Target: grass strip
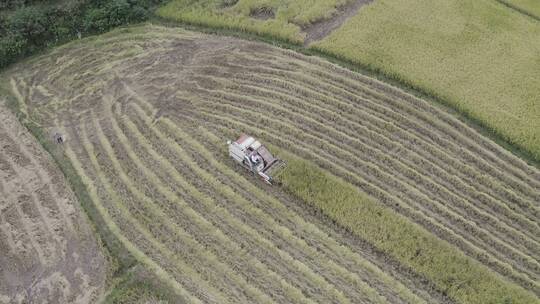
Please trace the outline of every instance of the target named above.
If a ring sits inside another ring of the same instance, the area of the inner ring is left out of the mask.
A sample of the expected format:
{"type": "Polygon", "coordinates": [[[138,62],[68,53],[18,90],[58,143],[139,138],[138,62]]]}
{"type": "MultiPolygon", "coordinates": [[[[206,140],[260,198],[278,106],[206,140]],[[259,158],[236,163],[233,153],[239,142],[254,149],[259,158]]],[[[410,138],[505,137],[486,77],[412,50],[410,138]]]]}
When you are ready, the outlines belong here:
{"type": "Polygon", "coordinates": [[[146,273],[146,269],[145,269],[139,265],[137,265],[115,280],[115,288],[108,294],[106,296],[102,303],[105,304],[120,304],[143,303],[175,303],[182,304],[188,302],[180,302],[181,300],[177,296],[172,294],[172,292],[161,287],[159,283],[154,281],[152,276],[146,273]]]}
{"type": "Polygon", "coordinates": [[[319,209],[327,216],[361,238],[366,240],[407,266],[413,269],[433,282],[450,297],[461,303],[538,303],[538,299],[532,294],[497,275],[424,229],[391,210],[379,204],[350,184],[307,161],[282,152],[288,161],[287,167],[279,173],[278,178],[287,191],[319,209]]]}

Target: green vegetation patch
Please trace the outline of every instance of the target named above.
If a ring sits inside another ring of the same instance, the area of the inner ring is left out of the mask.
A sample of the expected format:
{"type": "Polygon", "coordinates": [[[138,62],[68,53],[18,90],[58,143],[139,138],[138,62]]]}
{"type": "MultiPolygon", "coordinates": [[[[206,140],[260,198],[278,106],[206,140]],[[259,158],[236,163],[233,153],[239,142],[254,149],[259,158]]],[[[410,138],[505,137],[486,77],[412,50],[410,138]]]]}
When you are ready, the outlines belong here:
{"type": "Polygon", "coordinates": [[[288,161],[287,167],[280,174],[278,178],[285,188],[294,195],[319,209],[326,215],[356,235],[370,243],[432,281],[452,298],[462,303],[536,303],[536,297],[519,287],[506,281],[442,240],[388,208],[376,202],[350,184],[339,178],[324,171],[310,162],[287,155],[288,161]]]}
{"type": "Polygon", "coordinates": [[[175,296],[158,284],[158,280],[147,272],[148,271],[140,267],[140,265],[137,265],[129,270],[123,275],[117,278],[114,283],[114,287],[107,295],[103,303],[106,304],[112,304],[159,303],[184,303],[184,301],[175,296]]]}
{"type": "Polygon", "coordinates": [[[21,58],[38,52],[49,47],[84,36],[103,32],[120,25],[143,21],[148,18],[154,8],[161,0],[66,0],[35,1],[31,0],[8,0],[0,4],[0,70],[21,58]]]}
{"type": "Polygon", "coordinates": [[[540,161],[540,104],[538,100],[540,89],[538,82],[540,78],[540,59],[538,51],[540,47],[540,22],[522,15],[496,1],[486,0],[473,1],[445,0],[379,0],[364,8],[339,29],[322,41],[315,44],[315,48],[338,55],[343,58],[367,66],[446,101],[454,108],[486,126],[495,133],[501,135],[504,139],[525,149],[536,159],[540,161]]]}
{"type": "Polygon", "coordinates": [[[302,43],[305,35],[301,32],[302,28],[317,21],[329,18],[336,12],[336,8],[345,4],[351,0],[203,0],[199,1],[183,0],[173,0],[166,5],[157,10],[157,14],[162,17],[191,24],[253,32],[258,34],[275,36],[293,42],[302,43]]]}

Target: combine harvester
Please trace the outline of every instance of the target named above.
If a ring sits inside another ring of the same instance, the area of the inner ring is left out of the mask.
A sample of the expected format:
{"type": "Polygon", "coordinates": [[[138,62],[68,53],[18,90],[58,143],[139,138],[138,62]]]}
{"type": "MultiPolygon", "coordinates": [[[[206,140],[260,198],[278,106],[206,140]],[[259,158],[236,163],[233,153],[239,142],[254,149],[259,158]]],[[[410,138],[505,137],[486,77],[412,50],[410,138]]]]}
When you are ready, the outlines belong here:
{"type": "Polygon", "coordinates": [[[271,185],[273,180],[272,176],[281,168],[285,165],[284,161],[273,156],[266,147],[253,137],[243,134],[234,142],[229,141],[227,142],[229,146],[229,154],[236,162],[240,164],[249,171],[260,176],[263,180],[271,185]]]}

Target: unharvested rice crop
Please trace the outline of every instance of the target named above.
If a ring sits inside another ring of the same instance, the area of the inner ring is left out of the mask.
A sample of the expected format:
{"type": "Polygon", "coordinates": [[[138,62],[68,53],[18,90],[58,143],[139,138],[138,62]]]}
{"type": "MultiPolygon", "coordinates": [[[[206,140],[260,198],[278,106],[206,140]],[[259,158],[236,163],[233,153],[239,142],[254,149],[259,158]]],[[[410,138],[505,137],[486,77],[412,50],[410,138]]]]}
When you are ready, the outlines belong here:
{"type": "Polygon", "coordinates": [[[336,8],[353,1],[353,0],[243,0],[236,1],[218,0],[191,1],[185,0],[174,0],[157,10],[157,14],[162,17],[187,23],[246,31],[270,35],[296,42],[303,42],[304,36],[301,29],[315,22],[329,18],[336,13],[336,8]]]}
{"type": "Polygon", "coordinates": [[[101,36],[75,42],[21,64],[4,73],[1,83],[18,99],[23,113],[45,129],[58,128],[68,136],[63,150],[87,186],[91,198],[109,228],[130,253],[186,301],[196,303],[505,303],[534,303],[540,293],[540,227],[538,222],[540,171],[512,155],[448,113],[392,87],[318,59],[259,43],[147,25],[119,30],[101,36]],[[392,248],[392,234],[382,238],[366,225],[364,236],[356,230],[362,223],[351,226],[323,208],[305,204],[328,201],[326,193],[303,197],[298,189],[310,189],[310,177],[319,184],[324,180],[341,194],[346,203],[359,192],[359,205],[375,206],[391,225],[396,217],[413,236],[420,230],[433,247],[409,256],[416,248],[392,248]],[[242,170],[228,158],[225,142],[243,132],[255,135],[291,161],[283,173],[283,187],[267,186],[242,170]],[[442,259],[437,245],[447,249],[449,277],[416,262],[442,259]],[[299,166],[296,157],[310,165],[306,180],[286,180],[299,166]]]}
{"type": "Polygon", "coordinates": [[[313,46],[351,61],[361,63],[423,90],[446,101],[453,107],[467,114],[507,140],[521,147],[535,158],[540,161],[540,86],[538,82],[540,75],[539,49],[540,45],[540,23],[532,18],[523,15],[496,1],[488,0],[469,1],[453,0],[428,1],[424,0],[379,0],[362,9],[356,16],[348,20],[341,28],[313,46]]]}

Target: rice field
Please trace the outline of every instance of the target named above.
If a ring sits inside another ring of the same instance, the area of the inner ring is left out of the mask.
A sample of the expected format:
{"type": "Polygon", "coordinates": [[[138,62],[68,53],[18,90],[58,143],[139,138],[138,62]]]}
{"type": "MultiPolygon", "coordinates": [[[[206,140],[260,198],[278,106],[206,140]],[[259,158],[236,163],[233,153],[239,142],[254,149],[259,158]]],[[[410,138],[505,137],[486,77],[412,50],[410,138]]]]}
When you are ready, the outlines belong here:
{"type": "Polygon", "coordinates": [[[45,130],[58,129],[67,135],[63,153],[84,182],[95,207],[114,236],[131,255],[187,303],[487,303],[536,303],[540,294],[540,227],[538,220],[540,193],[540,171],[512,155],[446,112],[390,86],[319,59],[255,42],[148,25],[117,30],[101,36],[74,42],[20,64],[3,74],[0,82],[19,102],[21,112],[45,130]],[[319,173],[346,186],[336,194],[354,191],[392,221],[398,218],[405,231],[424,231],[419,235],[446,249],[448,260],[432,247],[408,257],[412,249],[396,248],[391,235],[381,236],[390,243],[383,243],[371,225],[356,224],[354,230],[324,207],[324,196],[314,197],[323,205],[315,206],[296,189],[309,189],[309,178],[316,178],[319,173]],[[258,137],[291,161],[283,174],[283,186],[266,186],[239,168],[227,156],[226,142],[244,131],[258,137]],[[314,169],[303,179],[286,180],[298,167],[293,160],[299,158],[314,169]],[[455,277],[419,264],[419,258],[439,260],[455,277]],[[478,280],[454,281],[465,272],[482,277],[478,280]]]}
{"type": "Polygon", "coordinates": [[[304,41],[305,35],[302,30],[312,24],[329,18],[337,13],[337,8],[354,1],[355,0],[303,0],[299,1],[285,0],[209,0],[199,1],[175,0],[169,2],[157,10],[157,16],[186,23],[238,30],[272,36],[298,43],[304,41]]]}
{"type": "MultiPolygon", "coordinates": [[[[349,19],[343,26],[321,41],[312,46],[354,62],[361,63],[439,98],[501,136],[507,141],[525,149],[535,160],[540,160],[540,104],[538,100],[540,89],[538,82],[540,75],[538,50],[540,46],[540,23],[534,19],[519,13],[497,1],[487,0],[473,1],[445,0],[435,1],[379,0],[362,9],[357,15],[349,19]]],[[[538,1],[507,1],[516,5],[531,8],[538,7],[538,1]]]]}
{"type": "Polygon", "coordinates": [[[247,0],[235,1],[217,0],[197,1],[175,0],[158,9],[157,14],[162,18],[206,27],[253,33],[272,39],[286,40],[304,46],[325,56],[337,57],[427,94],[456,110],[534,161],[540,161],[540,107],[536,98],[540,95],[538,53],[540,45],[540,2],[535,0],[487,0],[471,1],[453,0],[449,1],[403,0],[297,1],[247,0]],[[273,12],[265,15],[259,12],[273,12]]]}

